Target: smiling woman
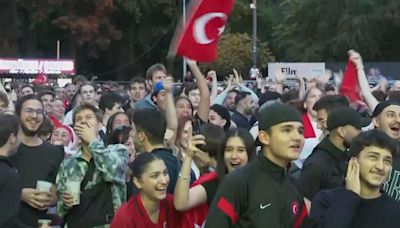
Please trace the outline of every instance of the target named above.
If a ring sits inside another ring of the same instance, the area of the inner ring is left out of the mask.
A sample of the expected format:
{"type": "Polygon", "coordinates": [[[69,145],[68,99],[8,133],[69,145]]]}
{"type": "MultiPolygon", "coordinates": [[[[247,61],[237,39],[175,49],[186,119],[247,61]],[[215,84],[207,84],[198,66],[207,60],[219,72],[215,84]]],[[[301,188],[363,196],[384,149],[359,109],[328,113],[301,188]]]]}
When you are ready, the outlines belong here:
{"type": "Polygon", "coordinates": [[[173,197],[167,194],[167,188],[169,181],[169,177],[167,168],[163,160],[150,153],[141,153],[130,165],[134,184],[139,189],[139,193],[131,198],[128,202],[120,207],[113,219],[111,226],[116,228],[121,227],[145,227],[149,228],[156,227],[180,227],[180,215],[174,208],[173,201],[173,197]]]}

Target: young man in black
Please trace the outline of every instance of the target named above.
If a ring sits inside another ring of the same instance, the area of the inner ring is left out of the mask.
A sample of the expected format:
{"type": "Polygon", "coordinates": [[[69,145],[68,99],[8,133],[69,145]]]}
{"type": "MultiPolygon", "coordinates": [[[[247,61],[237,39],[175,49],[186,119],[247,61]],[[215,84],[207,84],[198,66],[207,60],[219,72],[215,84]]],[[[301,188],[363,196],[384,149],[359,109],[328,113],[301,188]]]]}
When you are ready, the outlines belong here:
{"type": "Polygon", "coordinates": [[[165,115],[156,109],[152,109],[146,108],[136,112],[133,118],[133,121],[136,127],[136,132],[134,140],[136,150],[142,152],[150,152],[162,159],[165,163],[168,169],[170,180],[167,190],[168,193],[173,193],[178,176],[180,168],[182,163],[177,157],[173,155],[172,149],[166,147],[164,143],[164,135],[166,131],[167,124],[165,115]]]}
{"type": "Polygon", "coordinates": [[[389,228],[400,227],[399,210],[400,212],[400,204],[386,195],[381,189],[383,182],[387,178],[392,167],[393,157],[397,152],[397,145],[391,138],[378,130],[371,131],[362,133],[354,139],[351,145],[350,150],[351,159],[348,165],[346,180],[346,187],[341,187],[329,190],[320,191],[315,197],[312,203],[311,213],[310,217],[317,223],[314,227],[335,228],[389,228]]]}
{"type": "Polygon", "coordinates": [[[21,179],[22,192],[21,197],[21,206],[19,216],[20,220],[27,225],[32,226],[37,226],[38,219],[47,218],[46,213],[48,208],[56,203],[56,189],[54,185],[49,193],[36,190],[37,181],[46,181],[54,184],[57,173],[64,156],[63,152],[56,147],[40,139],[38,132],[43,122],[45,113],[43,105],[40,100],[33,95],[26,95],[16,104],[16,114],[19,116],[21,124],[21,132],[19,134],[21,141],[17,154],[11,158],[20,175],[21,179]]]}
{"type": "Polygon", "coordinates": [[[19,125],[20,125],[18,117],[12,115],[0,114],[0,122],[2,123],[0,126],[0,227],[4,228],[23,227],[18,218],[18,214],[20,206],[21,196],[21,187],[20,178],[17,171],[9,159],[9,157],[16,153],[18,147],[20,142],[18,138],[19,125]]]}
{"type": "Polygon", "coordinates": [[[327,129],[327,121],[329,114],[333,112],[336,109],[340,107],[348,107],[349,103],[346,97],[339,95],[329,95],[331,96],[327,96],[323,97],[316,102],[313,107],[313,110],[317,112],[317,116],[318,128],[322,130],[324,135],[325,136],[329,134],[329,132],[327,129]]]}
{"type": "Polygon", "coordinates": [[[316,147],[311,154],[306,160],[303,165],[298,184],[300,192],[308,199],[312,200],[314,196],[319,190],[328,189],[340,186],[344,184],[344,178],[346,171],[347,162],[349,158],[347,152],[350,142],[361,132],[361,128],[366,126],[370,123],[370,119],[364,119],[353,109],[349,107],[341,107],[332,112],[329,116],[327,122],[327,129],[329,133],[316,147]]]}
{"type": "Polygon", "coordinates": [[[301,227],[306,224],[304,220],[307,216],[307,211],[303,197],[298,192],[286,175],[287,168],[292,160],[296,160],[299,156],[304,142],[303,127],[300,114],[293,108],[287,105],[279,103],[274,103],[261,109],[259,114],[259,130],[258,139],[263,147],[262,151],[257,158],[246,166],[228,174],[221,183],[209,211],[205,226],[206,228],[249,227],[255,228],[268,227],[301,227]]]}
{"type": "MultiPolygon", "coordinates": [[[[400,103],[393,101],[385,101],[378,104],[373,113],[373,121],[375,128],[380,130],[385,133],[390,137],[398,142],[399,142],[400,138],[400,103]]],[[[390,197],[400,202],[400,156],[398,152],[393,159],[393,167],[387,180],[384,182],[383,189],[390,197]]]]}
{"type": "Polygon", "coordinates": [[[257,108],[257,103],[252,97],[250,92],[239,92],[237,96],[235,98],[235,106],[236,108],[231,117],[231,119],[237,126],[238,127],[244,128],[248,130],[250,130],[254,123],[256,122],[254,116],[255,109],[257,108]]]}

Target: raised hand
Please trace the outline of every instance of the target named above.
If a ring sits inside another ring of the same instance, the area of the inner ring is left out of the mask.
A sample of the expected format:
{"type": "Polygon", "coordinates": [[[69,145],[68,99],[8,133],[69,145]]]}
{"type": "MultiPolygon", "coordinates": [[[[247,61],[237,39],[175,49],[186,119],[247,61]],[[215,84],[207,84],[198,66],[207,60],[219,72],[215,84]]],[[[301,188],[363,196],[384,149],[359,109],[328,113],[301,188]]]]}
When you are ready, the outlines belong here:
{"type": "Polygon", "coordinates": [[[85,142],[89,144],[94,141],[97,137],[98,131],[98,129],[97,129],[89,124],[89,123],[85,124],[77,124],[74,128],[75,132],[80,139],[85,142]]]}
{"type": "Polygon", "coordinates": [[[193,132],[193,128],[191,125],[188,130],[188,136],[189,134],[188,140],[188,144],[186,152],[186,155],[192,158],[193,158],[196,153],[198,152],[202,152],[197,146],[201,145],[205,145],[205,137],[202,135],[196,135],[192,136],[193,132]]]}
{"type": "Polygon", "coordinates": [[[282,73],[281,69],[279,68],[278,67],[275,71],[275,79],[276,83],[283,83],[284,80],[286,80],[286,75],[282,73]]]}
{"type": "Polygon", "coordinates": [[[225,81],[226,87],[228,90],[232,89],[232,88],[234,85],[233,79],[233,75],[228,75],[230,76],[226,77],[225,81]]]}
{"type": "Polygon", "coordinates": [[[240,75],[236,69],[233,69],[233,71],[235,79],[236,84],[240,84],[243,80],[241,75],[240,75]]]}
{"type": "Polygon", "coordinates": [[[360,170],[359,165],[356,158],[352,157],[354,158],[351,158],[348,164],[346,179],[346,189],[352,191],[358,195],[360,195],[361,188],[360,183],[360,170]]]}
{"type": "Polygon", "coordinates": [[[363,61],[361,55],[357,52],[353,50],[350,50],[348,51],[349,59],[352,63],[353,61],[353,63],[356,67],[357,68],[362,68],[363,66],[363,61]]]}
{"type": "Polygon", "coordinates": [[[388,87],[388,82],[387,80],[383,75],[380,79],[379,84],[380,88],[383,92],[387,92],[386,91],[388,87]]]}
{"type": "Polygon", "coordinates": [[[174,82],[172,77],[170,76],[169,76],[165,78],[163,82],[164,90],[168,93],[172,92],[173,88],[173,82],[174,82]]]}
{"type": "Polygon", "coordinates": [[[207,73],[207,78],[211,78],[213,82],[214,81],[217,81],[217,76],[216,71],[212,70],[207,73]]]}
{"type": "Polygon", "coordinates": [[[318,81],[322,84],[323,84],[323,85],[327,83],[332,76],[332,71],[330,70],[325,70],[325,72],[323,76],[322,77],[318,77],[318,81]]]}

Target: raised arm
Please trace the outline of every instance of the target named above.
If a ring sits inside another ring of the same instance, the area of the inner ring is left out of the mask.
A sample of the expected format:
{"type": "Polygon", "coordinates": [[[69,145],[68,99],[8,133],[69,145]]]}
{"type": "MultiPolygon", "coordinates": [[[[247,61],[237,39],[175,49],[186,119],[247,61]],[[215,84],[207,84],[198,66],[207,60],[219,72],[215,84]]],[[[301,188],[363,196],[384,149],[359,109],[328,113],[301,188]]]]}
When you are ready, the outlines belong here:
{"type": "Polygon", "coordinates": [[[298,81],[299,85],[299,99],[302,100],[304,99],[306,90],[305,85],[305,83],[302,77],[301,76],[297,76],[296,74],[296,80],[298,81]]]}
{"type": "Polygon", "coordinates": [[[198,67],[196,62],[191,60],[188,60],[188,64],[196,80],[196,82],[200,92],[200,101],[199,106],[197,112],[198,117],[204,122],[208,122],[208,118],[210,106],[210,92],[207,85],[206,81],[199,68],[198,67]]]}
{"type": "Polygon", "coordinates": [[[357,72],[358,81],[361,92],[371,112],[372,112],[378,104],[379,103],[375,97],[373,96],[365,73],[364,68],[363,62],[360,54],[353,50],[351,50],[348,52],[350,60],[351,61],[355,64],[357,72]]]}
{"type": "Polygon", "coordinates": [[[233,83],[233,76],[231,76],[227,79],[226,84],[226,86],[223,92],[222,92],[215,98],[213,103],[211,104],[217,104],[222,105],[229,91],[233,89],[234,88],[233,83]]]}
{"type": "Polygon", "coordinates": [[[1,82],[0,85],[0,92],[2,92],[6,94],[9,102],[8,109],[8,110],[12,111],[16,111],[15,110],[14,104],[11,98],[10,97],[10,96],[5,89],[3,84],[1,82]]]}
{"type": "Polygon", "coordinates": [[[286,75],[283,74],[280,68],[278,68],[275,70],[275,74],[274,77],[275,75],[276,88],[276,92],[281,93],[279,94],[283,94],[283,82],[286,78],[286,75]]]}
{"type": "Polygon", "coordinates": [[[178,126],[178,123],[174,101],[172,89],[173,87],[173,78],[171,77],[167,77],[164,81],[164,88],[166,92],[166,115],[167,127],[167,131],[171,131],[170,132],[166,138],[166,143],[168,147],[169,147],[173,146],[176,138],[178,126]]]}
{"type": "Polygon", "coordinates": [[[236,83],[238,86],[240,90],[241,91],[245,92],[249,92],[251,95],[253,99],[253,100],[258,101],[258,97],[256,93],[243,84],[242,83],[243,80],[242,79],[241,74],[240,76],[236,69],[233,69],[233,71],[236,83]]]}
{"type": "Polygon", "coordinates": [[[216,97],[217,97],[218,93],[218,81],[217,76],[215,71],[209,71],[208,74],[209,78],[210,76],[212,80],[212,84],[210,98],[210,103],[211,105],[216,97]]]}
{"type": "Polygon", "coordinates": [[[196,145],[205,145],[205,138],[201,135],[191,136],[192,132],[190,128],[189,133],[188,148],[186,152],[186,156],[184,160],[180,171],[180,175],[178,179],[175,187],[174,196],[174,205],[176,209],[180,211],[184,211],[207,202],[207,195],[205,190],[202,185],[198,185],[190,188],[190,183],[191,164],[195,153],[200,152],[196,145]]]}
{"type": "Polygon", "coordinates": [[[263,84],[263,79],[261,75],[259,75],[261,74],[257,75],[256,80],[257,89],[259,94],[258,94],[259,96],[264,93],[266,92],[265,86],[263,84]]]}

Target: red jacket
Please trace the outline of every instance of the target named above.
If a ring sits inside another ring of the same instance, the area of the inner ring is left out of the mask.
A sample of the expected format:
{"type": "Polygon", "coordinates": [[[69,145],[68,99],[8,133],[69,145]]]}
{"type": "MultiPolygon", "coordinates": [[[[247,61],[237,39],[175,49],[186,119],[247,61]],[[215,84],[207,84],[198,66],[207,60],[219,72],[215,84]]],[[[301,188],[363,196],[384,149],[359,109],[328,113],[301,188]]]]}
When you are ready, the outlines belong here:
{"type": "Polygon", "coordinates": [[[159,216],[157,224],[154,224],[150,219],[144,207],[140,194],[131,197],[129,201],[121,206],[118,210],[113,219],[110,227],[113,228],[180,228],[181,214],[174,209],[173,198],[171,195],[167,195],[166,199],[162,200],[160,203],[160,209],[159,216]]]}

